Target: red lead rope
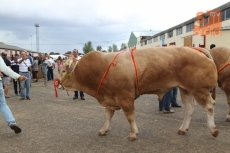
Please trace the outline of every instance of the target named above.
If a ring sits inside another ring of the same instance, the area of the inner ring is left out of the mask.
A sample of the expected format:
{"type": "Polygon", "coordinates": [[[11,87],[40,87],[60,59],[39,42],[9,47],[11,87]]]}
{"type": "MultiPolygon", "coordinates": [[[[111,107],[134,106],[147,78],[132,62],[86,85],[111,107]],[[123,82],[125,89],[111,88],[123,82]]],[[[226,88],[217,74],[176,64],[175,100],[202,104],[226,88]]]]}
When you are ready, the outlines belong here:
{"type": "MultiPolygon", "coordinates": [[[[54,79],[54,83],[53,81],[55,92],[55,97],[58,98],[58,94],[57,89],[60,83],[60,80],[58,78],[54,79]]],[[[66,93],[69,97],[69,94],[67,90],[66,89],[66,93]]]]}
{"type": "Polygon", "coordinates": [[[53,81],[55,92],[55,97],[58,98],[58,96],[57,89],[60,83],[60,80],[58,78],[54,79],[54,83],[53,81]]]}

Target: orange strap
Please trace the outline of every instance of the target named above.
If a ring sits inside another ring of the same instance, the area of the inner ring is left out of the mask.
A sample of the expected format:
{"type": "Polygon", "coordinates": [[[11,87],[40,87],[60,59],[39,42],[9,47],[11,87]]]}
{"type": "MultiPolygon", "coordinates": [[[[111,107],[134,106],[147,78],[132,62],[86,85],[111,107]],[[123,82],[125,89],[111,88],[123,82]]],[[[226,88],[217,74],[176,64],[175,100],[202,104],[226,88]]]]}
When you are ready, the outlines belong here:
{"type": "MultiPolygon", "coordinates": [[[[124,53],[122,52],[120,52],[117,54],[116,55],[111,63],[108,67],[102,78],[98,87],[97,92],[95,96],[97,95],[99,91],[102,84],[102,83],[107,75],[111,66],[114,65],[115,67],[116,63],[114,62],[117,57],[120,53],[124,53]]],[[[133,53],[133,52],[135,49],[135,48],[130,51],[131,52],[131,56],[134,64],[136,77],[138,89],[138,92],[140,92],[139,85],[138,73],[135,60],[133,53]]]]}
{"type": "Polygon", "coordinates": [[[136,78],[138,89],[139,94],[140,92],[139,81],[138,77],[138,73],[135,59],[133,53],[133,51],[136,49],[133,49],[130,51],[133,62],[135,70],[136,78]]]}
{"type": "Polygon", "coordinates": [[[117,57],[120,53],[122,53],[124,52],[120,52],[118,53],[117,53],[113,60],[108,67],[103,76],[98,87],[97,92],[95,96],[97,95],[99,91],[102,84],[102,83],[107,75],[111,66],[114,65],[115,67],[116,63],[114,62],[117,57]]]}
{"type": "Polygon", "coordinates": [[[223,69],[229,65],[230,65],[230,62],[227,63],[223,66],[217,71],[218,73],[223,70],[223,69]]]}

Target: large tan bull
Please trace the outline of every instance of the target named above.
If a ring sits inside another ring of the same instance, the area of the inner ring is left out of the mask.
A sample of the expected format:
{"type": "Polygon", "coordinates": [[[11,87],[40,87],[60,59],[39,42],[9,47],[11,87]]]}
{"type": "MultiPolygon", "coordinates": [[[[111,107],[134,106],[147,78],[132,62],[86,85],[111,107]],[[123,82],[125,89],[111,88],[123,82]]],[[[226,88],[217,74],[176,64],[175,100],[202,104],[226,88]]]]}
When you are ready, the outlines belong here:
{"type": "Polygon", "coordinates": [[[113,117],[115,110],[122,109],[130,125],[131,133],[130,131],[129,140],[135,140],[138,129],[135,120],[135,113],[134,100],[144,94],[157,94],[161,99],[162,95],[174,87],[179,86],[182,100],[185,107],[185,113],[184,120],[178,131],[178,134],[183,135],[189,127],[190,120],[195,108],[195,100],[202,106],[207,114],[207,121],[209,130],[214,137],[215,137],[219,134],[214,122],[214,101],[211,96],[209,91],[214,87],[217,81],[217,72],[216,67],[208,51],[203,49],[206,55],[194,49],[186,47],[155,47],[157,48],[141,49],[137,49],[132,52],[128,51],[121,53],[106,53],[95,51],[86,54],[78,61],[72,57],[64,64],[60,74],[61,85],[68,90],[78,90],[83,91],[88,94],[95,97],[102,106],[106,107],[105,112],[105,121],[103,126],[98,133],[104,136],[109,129],[111,118],[113,117]]]}
{"type": "MultiPolygon", "coordinates": [[[[216,65],[218,71],[218,85],[225,93],[227,98],[227,102],[229,106],[229,108],[226,120],[228,122],[230,122],[230,47],[216,47],[212,49],[211,48],[210,52],[216,65]]],[[[215,98],[215,90],[216,92],[215,88],[213,94],[214,100],[215,98]]]]}

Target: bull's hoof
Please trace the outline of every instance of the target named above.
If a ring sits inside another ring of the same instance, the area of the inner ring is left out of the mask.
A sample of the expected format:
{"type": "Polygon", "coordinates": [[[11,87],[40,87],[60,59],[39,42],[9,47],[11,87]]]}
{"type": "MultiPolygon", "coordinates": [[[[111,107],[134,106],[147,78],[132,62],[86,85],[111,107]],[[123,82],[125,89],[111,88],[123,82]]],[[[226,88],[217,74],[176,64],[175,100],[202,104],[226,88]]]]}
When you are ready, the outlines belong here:
{"type": "Polygon", "coordinates": [[[181,130],[178,130],[177,134],[180,135],[185,135],[185,132],[181,130]]]}
{"type": "Polygon", "coordinates": [[[104,134],[100,132],[97,134],[100,136],[105,136],[106,134],[105,132],[104,134]]]}
{"type": "Polygon", "coordinates": [[[219,132],[216,128],[215,131],[211,134],[215,137],[217,137],[219,133],[219,132]]]}
{"type": "Polygon", "coordinates": [[[134,137],[128,137],[128,140],[131,141],[135,141],[137,139],[134,137]]]}
{"type": "Polygon", "coordinates": [[[226,120],[226,122],[230,122],[230,118],[226,118],[225,122],[226,120]]]}

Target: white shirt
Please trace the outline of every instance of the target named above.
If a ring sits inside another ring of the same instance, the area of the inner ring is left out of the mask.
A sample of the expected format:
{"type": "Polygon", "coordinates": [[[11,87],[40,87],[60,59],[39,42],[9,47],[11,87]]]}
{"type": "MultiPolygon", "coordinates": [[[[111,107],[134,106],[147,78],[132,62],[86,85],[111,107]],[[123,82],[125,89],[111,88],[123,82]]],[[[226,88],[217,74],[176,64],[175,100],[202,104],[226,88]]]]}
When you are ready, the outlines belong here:
{"type": "Polygon", "coordinates": [[[80,60],[82,58],[79,56],[75,59],[80,60]]]}
{"type": "MultiPolygon", "coordinates": [[[[0,71],[9,76],[13,78],[13,79],[17,79],[21,76],[19,74],[15,73],[12,69],[7,66],[6,65],[4,61],[0,55],[0,71]]],[[[0,80],[3,80],[1,78],[0,76],[0,80]]]]}
{"type": "Polygon", "coordinates": [[[48,67],[52,67],[54,63],[54,60],[51,58],[50,57],[47,61],[48,67]]]}
{"type": "MultiPolygon", "coordinates": [[[[28,72],[28,67],[32,66],[31,65],[31,63],[29,59],[25,59],[27,60],[23,60],[19,65],[19,72],[28,72]]],[[[19,60],[18,58],[18,62],[22,59],[21,57],[19,60]]]]}

